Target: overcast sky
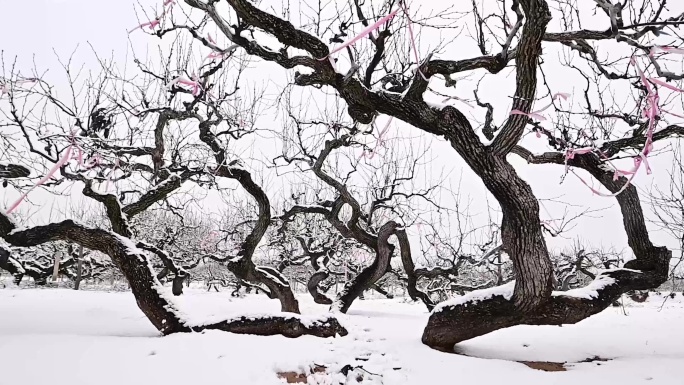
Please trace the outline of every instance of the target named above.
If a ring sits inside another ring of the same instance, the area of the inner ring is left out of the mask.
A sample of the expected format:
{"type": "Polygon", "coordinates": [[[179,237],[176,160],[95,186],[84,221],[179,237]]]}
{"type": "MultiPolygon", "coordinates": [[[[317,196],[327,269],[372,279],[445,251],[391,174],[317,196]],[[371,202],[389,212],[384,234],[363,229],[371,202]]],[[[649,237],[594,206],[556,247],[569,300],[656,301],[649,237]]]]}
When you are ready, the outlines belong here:
{"type": "MultiPolygon", "coordinates": [[[[55,53],[65,58],[79,45],[75,61],[97,71],[97,63],[88,44],[92,45],[99,54],[105,56],[112,54],[123,62],[130,53],[129,44],[139,53],[158,45],[158,40],[142,34],[130,34],[126,31],[139,24],[135,11],[138,3],[128,0],[26,0],[20,1],[0,0],[0,7],[4,17],[0,25],[0,47],[4,52],[5,62],[18,56],[20,68],[29,72],[35,62],[37,67],[55,73],[59,71],[55,53]]],[[[522,177],[530,183],[539,198],[559,197],[571,203],[594,209],[607,207],[598,218],[586,218],[566,237],[579,237],[594,245],[614,245],[619,249],[627,246],[619,209],[615,199],[597,197],[570,175],[562,185],[558,185],[564,169],[560,166],[527,166],[513,155],[510,160],[519,170],[522,177]]],[[[444,142],[435,140],[431,152],[437,156],[433,170],[452,169],[453,182],[457,182],[463,172],[462,193],[470,195],[475,200],[473,211],[484,211],[483,198],[485,190],[478,178],[468,170],[463,170],[461,158],[444,142]]],[[[506,79],[484,84],[482,96],[498,106],[497,117],[501,123],[510,107],[509,96],[514,93],[513,75],[506,79]]],[[[642,170],[634,184],[643,189],[648,189],[655,183],[666,185],[670,159],[662,156],[651,159],[654,176],[647,176],[642,170]]],[[[568,73],[558,63],[557,67],[546,67],[559,72],[554,78],[554,91],[579,94],[584,84],[568,73]]],[[[285,78],[291,78],[292,73],[268,64],[260,73],[264,80],[280,81],[285,78]]],[[[446,59],[454,59],[477,55],[476,47],[470,46],[452,50],[454,57],[439,57],[446,59]]],[[[436,45],[434,40],[440,36],[427,34],[421,38],[420,45],[423,54],[436,45]]],[[[544,150],[544,144],[529,135],[524,143],[537,150],[544,150]]],[[[665,234],[653,233],[651,237],[658,242],[676,246],[665,234]]],[[[590,28],[605,22],[599,15],[587,21],[584,27],[590,28]]],[[[551,239],[551,247],[561,247],[571,241],[565,239],[551,239]]],[[[549,204],[542,206],[542,218],[547,210],[557,214],[557,207],[549,204]]],[[[684,10],[684,4],[670,5],[672,14],[684,10]]],[[[147,8],[162,1],[142,0],[138,2],[147,8]]],[[[417,135],[416,130],[398,125],[392,129],[405,130],[417,135]]],[[[49,204],[41,210],[49,210],[49,204]]]]}

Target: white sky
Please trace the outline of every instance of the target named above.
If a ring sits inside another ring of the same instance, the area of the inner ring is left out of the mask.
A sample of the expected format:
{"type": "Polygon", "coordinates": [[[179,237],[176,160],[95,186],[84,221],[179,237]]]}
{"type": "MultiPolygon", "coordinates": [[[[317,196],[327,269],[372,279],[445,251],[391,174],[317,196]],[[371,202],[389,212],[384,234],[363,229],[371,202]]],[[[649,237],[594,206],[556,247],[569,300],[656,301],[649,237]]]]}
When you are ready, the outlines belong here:
{"type": "MultiPolygon", "coordinates": [[[[20,1],[0,0],[0,8],[5,16],[0,24],[0,47],[4,52],[6,61],[19,57],[19,68],[29,72],[34,61],[39,69],[49,69],[51,74],[60,74],[55,52],[65,59],[80,44],[74,62],[84,63],[85,67],[97,71],[97,65],[88,43],[92,44],[99,55],[106,56],[112,54],[123,61],[130,54],[129,43],[139,54],[156,47],[159,40],[139,33],[128,35],[127,31],[139,23],[135,12],[137,3],[129,0],[26,0],[20,1]]],[[[609,207],[599,214],[602,218],[585,218],[566,238],[579,237],[596,246],[614,245],[619,249],[628,248],[616,199],[596,197],[574,177],[569,176],[562,186],[558,184],[563,171],[563,166],[528,166],[513,155],[510,159],[518,169],[522,177],[530,183],[539,198],[561,197],[566,201],[593,209],[609,207]]],[[[452,181],[455,186],[463,171],[462,194],[469,195],[474,203],[472,212],[483,212],[485,189],[477,177],[467,169],[463,170],[463,163],[456,153],[445,142],[433,140],[432,153],[438,159],[432,168],[438,174],[443,168],[452,169],[452,181]]],[[[514,89],[513,76],[502,76],[483,83],[481,97],[495,104],[497,123],[502,122],[510,108],[510,97],[514,89]]],[[[579,97],[584,84],[580,78],[566,71],[553,55],[549,55],[549,61],[557,63],[545,65],[545,70],[558,71],[558,75],[552,77],[554,92],[569,92],[579,97]]],[[[651,159],[654,176],[647,176],[642,170],[635,180],[637,187],[648,189],[655,183],[666,185],[670,159],[660,156],[651,159]]],[[[280,84],[286,76],[291,79],[292,73],[270,64],[259,66],[259,75],[264,83],[270,81],[280,84]]],[[[449,50],[439,58],[454,59],[478,55],[472,40],[469,45],[449,50]]],[[[439,35],[424,34],[420,42],[420,50],[423,55],[438,42],[439,35]]],[[[584,28],[605,27],[606,18],[599,15],[587,21],[584,28]]],[[[653,232],[652,237],[657,243],[678,246],[666,234],[653,232]]],[[[545,148],[531,134],[523,141],[537,151],[545,148]]],[[[571,239],[548,239],[551,247],[567,246],[571,239]]],[[[670,4],[671,14],[684,11],[684,2],[675,1],[670,4]]],[[[52,208],[49,198],[41,211],[46,216],[52,208]]],[[[140,0],[146,8],[162,1],[140,0]]],[[[410,132],[402,131],[402,135],[419,135],[418,130],[410,128],[410,132]]],[[[555,213],[558,208],[548,204],[546,208],[555,213]]],[[[462,97],[470,97],[472,93],[464,92],[462,97]]],[[[483,112],[479,110],[475,114],[482,118],[483,112]]],[[[62,197],[57,204],[65,204],[62,197]]],[[[399,130],[408,130],[403,125],[399,130]]],[[[542,207],[542,218],[546,216],[542,207]]],[[[473,78],[471,86],[478,78],[473,78]]]]}

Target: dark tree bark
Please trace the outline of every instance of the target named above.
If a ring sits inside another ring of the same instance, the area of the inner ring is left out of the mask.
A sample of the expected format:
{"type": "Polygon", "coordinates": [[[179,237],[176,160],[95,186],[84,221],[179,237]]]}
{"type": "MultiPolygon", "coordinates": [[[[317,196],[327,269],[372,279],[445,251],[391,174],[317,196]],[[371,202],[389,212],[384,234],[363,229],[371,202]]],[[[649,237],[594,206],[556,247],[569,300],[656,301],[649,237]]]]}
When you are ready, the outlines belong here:
{"type": "Polygon", "coordinates": [[[637,288],[647,289],[658,286],[667,280],[667,275],[664,279],[654,272],[643,272],[628,270],[617,270],[600,275],[598,279],[610,278],[616,281],[597,291],[598,297],[591,299],[577,298],[561,295],[553,295],[535,312],[520,312],[510,300],[498,295],[488,299],[456,306],[445,306],[432,313],[424,330],[422,342],[437,350],[452,352],[455,344],[473,338],[501,329],[519,325],[553,325],[574,324],[602,311],[608,307],[624,293],[637,288]]]}
{"type": "Polygon", "coordinates": [[[388,243],[387,239],[395,232],[398,225],[394,222],[388,222],[380,228],[377,239],[378,239],[376,257],[371,265],[364,269],[355,277],[349,282],[345,286],[338,296],[338,297],[332,305],[333,309],[346,313],[353,301],[372,285],[382,278],[389,270],[391,258],[395,247],[388,243]]]}
{"type": "Polygon", "coordinates": [[[320,291],[319,284],[323,281],[329,277],[330,273],[326,270],[319,270],[313,274],[310,278],[307,283],[307,289],[313,298],[315,303],[319,304],[330,305],[334,302],[332,299],[320,291]]]}
{"type": "Polygon", "coordinates": [[[394,295],[386,290],[381,286],[377,283],[374,284],[370,286],[370,290],[371,289],[382,295],[388,299],[393,299],[394,297],[394,295]]]}
{"type": "Polygon", "coordinates": [[[310,278],[307,283],[307,289],[313,298],[315,303],[319,304],[330,305],[334,302],[332,299],[323,293],[320,289],[319,284],[330,276],[330,273],[327,267],[327,265],[329,258],[323,254],[327,252],[323,251],[320,256],[312,255],[310,257],[311,264],[315,272],[310,278]],[[319,263],[319,258],[323,259],[319,263]]]}
{"type": "Polygon", "coordinates": [[[82,273],[83,251],[83,246],[79,246],[78,256],[76,270],[76,276],[74,280],[74,290],[79,290],[81,281],[82,279],[82,273]]]}
{"type": "Polygon", "coordinates": [[[0,268],[10,273],[13,277],[14,283],[18,285],[21,281],[26,272],[22,265],[19,261],[12,257],[10,251],[0,246],[0,268]]]}
{"type": "Polygon", "coordinates": [[[30,176],[30,170],[23,166],[15,164],[4,164],[0,163],[0,178],[7,179],[26,177],[30,176]]]}
{"type": "Polygon", "coordinates": [[[377,236],[377,250],[376,257],[371,265],[363,270],[352,280],[347,284],[338,297],[332,307],[342,312],[346,312],[355,298],[359,297],[363,292],[369,289],[373,289],[389,298],[393,297],[375,284],[390,270],[391,257],[394,255],[394,246],[390,244],[388,240],[392,235],[396,235],[399,241],[399,245],[402,262],[407,273],[408,279],[407,286],[410,297],[414,300],[421,300],[430,311],[435,306],[427,294],[417,289],[417,277],[414,271],[414,266],[411,255],[409,242],[405,232],[396,222],[391,221],[384,224],[380,229],[377,236]]]}
{"type": "Polygon", "coordinates": [[[211,121],[201,121],[199,127],[201,140],[211,148],[218,166],[214,174],[218,176],[236,180],[256,202],[258,207],[258,217],[254,226],[243,242],[235,258],[230,259],[226,258],[216,260],[226,260],[226,267],[239,279],[265,286],[273,297],[280,300],[282,312],[300,313],[298,303],[286,279],[275,269],[264,267],[259,267],[255,265],[252,258],[257,247],[271,223],[271,211],[269,198],[260,186],[253,180],[251,175],[248,171],[238,167],[231,167],[226,157],[226,152],[216,137],[211,131],[211,121]]]}
{"type": "Polygon", "coordinates": [[[399,241],[400,251],[402,262],[407,278],[407,290],[410,297],[413,301],[421,300],[426,306],[429,311],[432,311],[435,305],[433,301],[430,298],[428,294],[422,291],[417,288],[418,276],[415,271],[415,266],[412,259],[409,242],[405,230],[401,229],[397,229],[395,233],[399,241]]]}

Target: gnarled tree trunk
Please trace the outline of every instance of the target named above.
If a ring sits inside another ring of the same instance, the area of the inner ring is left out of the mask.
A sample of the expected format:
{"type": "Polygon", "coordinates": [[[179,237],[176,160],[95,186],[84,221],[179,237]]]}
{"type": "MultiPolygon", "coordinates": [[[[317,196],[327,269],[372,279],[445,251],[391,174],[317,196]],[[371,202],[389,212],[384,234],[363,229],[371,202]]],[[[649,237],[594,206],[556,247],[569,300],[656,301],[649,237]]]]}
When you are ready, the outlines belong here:
{"type": "Polygon", "coordinates": [[[396,235],[399,241],[401,260],[402,258],[402,264],[407,275],[407,290],[410,297],[413,301],[421,300],[430,311],[434,308],[434,304],[427,293],[422,291],[417,288],[418,276],[415,271],[415,266],[412,259],[409,241],[405,230],[401,229],[396,230],[396,235]]]}
{"type": "Polygon", "coordinates": [[[79,246],[77,263],[76,270],[76,275],[74,279],[74,290],[79,290],[82,278],[82,273],[83,251],[83,246],[79,246]]]}
{"type": "Polygon", "coordinates": [[[216,170],[215,175],[236,180],[255,201],[258,207],[258,217],[254,227],[242,243],[235,260],[228,261],[225,266],[240,279],[253,283],[266,286],[270,293],[269,297],[280,299],[282,312],[300,313],[298,303],[286,279],[275,269],[264,267],[257,267],[252,260],[255,250],[271,223],[270,201],[263,189],[253,180],[251,175],[248,171],[238,167],[229,167],[226,157],[226,152],[212,132],[210,122],[204,121],[199,124],[200,134],[200,139],[211,148],[218,166],[216,170]]]}
{"type": "MultiPolygon", "coordinates": [[[[442,350],[451,350],[456,343],[503,328],[523,324],[541,325],[546,324],[558,325],[576,323],[607,308],[623,294],[632,290],[645,290],[657,287],[667,280],[671,253],[667,248],[654,246],[650,240],[636,187],[630,186],[616,196],[622,212],[624,228],[627,234],[629,245],[637,258],[625,263],[625,268],[601,273],[589,286],[599,294],[593,299],[576,298],[562,292],[556,293],[539,307],[530,312],[519,311],[503,294],[475,302],[468,302],[451,305],[447,303],[435,310],[431,315],[422,337],[424,343],[434,348],[442,350]]],[[[618,192],[627,181],[623,176],[614,181],[612,174],[601,167],[600,159],[595,154],[585,154],[574,157],[568,164],[587,170],[611,192],[618,192]]],[[[516,153],[523,156],[531,163],[550,163],[563,164],[565,161],[563,153],[550,153],[535,157],[526,150],[518,148],[516,153]]]]}
{"type": "Polygon", "coordinates": [[[398,224],[394,222],[388,222],[381,227],[377,235],[378,243],[376,257],[371,265],[361,271],[356,277],[346,284],[332,305],[331,309],[345,313],[349,308],[354,300],[386,274],[390,266],[390,262],[394,251],[394,247],[386,241],[396,230],[398,224]]]}
{"type": "MultiPolygon", "coordinates": [[[[347,76],[338,73],[329,61],[313,59],[328,57],[330,49],[324,41],[296,27],[288,21],[268,13],[247,0],[226,0],[236,15],[286,45],[307,53],[293,58],[285,52],[276,53],[233,33],[231,27],[219,14],[214,3],[186,0],[187,4],[206,13],[217,25],[226,37],[252,55],[288,68],[301,65],[308,70],[296,72],[294,83],[300,86],[333,87],[348,106],[348,114],[356,122],[370,125],[379,114],[389,115],[433,135],[445,138],[478,176],[502,208],[502,248],[512,260],[516,281],[510,297],[498,296],[477,302],[441,306],[431,315],[422,340],[430,346],[449,349],[457,342],[516,324],[576,322],[602,309],[624,290],[653,287],[666,280],[670,251],[650,243],[636,189],[629,187],[617,197],[622,209],[624,225],[636,260],[628,262],[624,267],[640,271],[620,270],[597,276],[597,282],[615,281],[600,287],[598,299],[586,300],[552,294],[553,282],[552,267],[539,221],[539,206],[530,186],[518,176],[505,157],[516,147],[529,123],[538,85],[537,76],[542,40],[578,47],[578,42],[617,38],[622,29],[621,6],[602,1],[601,8],[613,16],[610,30],[602,31],[587,30],[547,33],[546,29],[552,15],[546,0],[522,0],[512,2],[511,7],[518,18],[499,54],[456,60],[425,59],[413,77],[393,88],[392,92],[376,89],[351,73],[347,76]],[[517,113],[509,116],[501,127],[492,126],[492,106],[488,108],[488,121],[482,131],[492,143],[484,144],[464,114],[454,107],[434,107],[425,102],[424,95],[433,76],[440,75],[450,80],[452,75],[478,69],[497,74],[514,59],[516,69],[516,89],[511,106],[517,113]],[[517,46],[511,50],[511,43],[518,37],[517,46]]],[[[573,167],[592,158],[586,169],[614,193],[627,182],[625,178],[612,181],[613,174],[600,170],[598,157],[592,154],[577,155],[573,167]]],[[[340,233],[353,231],[359,216],[358,207],[344,186],[325,175],[319,175],[322,180],[338,190],[345,204],[351,205],[353,212],[349,227],[341,226],[340,233]]],[[[362,281],[373,281],[387,255],[376,249],[378,257],[375,266],[364,274],[362,281]]],[[[564,153],[555,153],[553,162],[532,158],[537,163],[563,163],[564,153]]],[[[592,53],[589,43],[584,42],[577,50],[592,53]]],[[[660,30],[650,26],[641,31],[643,35],[660,30]]],[[[366,69],[372,74],[365,79],[371,81],[376,62],[366,69]]],[[[671,75],[666,79],[673,80],[679,78],[671,75]]],[[[660,18],[658,9],[654,19],[660,18]]],[[[378,47],[375,54],[383,54],[378,47]]],[[[315,164],[320,166],[321,156],[315,164]]],[[[633,144],[627,148],[639,148],[633,144]]]]}
{"type": "Polygon", "coordinates": [[[280,334],[289,337],[295,337],[307,334],[322,337],[331,337],[337,335],[347,335],[346,331],[335,318],[330,317],[312,322],[302,322],[299,316],[241,317],[207,325],[191,325],[184,320],[172,302],[163,295],[163,288],[150,268],[148,261],[143,251],[135,246],[128,238],[100,229],[91,229],[69,220],[19,231],[12,231],[17,228],[4,214],[0,214],[0,236],[14,246],[29,247],[52,241],[62,240],[76,243],[92,250],[100,251],[108,255],[127,279],[139,307],[158,330],[164,334],[215,329],[238,333],[265,335],[280,334]]]}
{"type": "Polygon", "coordinates": [[[21,281],[23,277],[26,273],[26,271],[23,267],[19,261],[12,257],[10,251],[5,248],[0,246],[0,268],[10,273],[13,277],[14,283],[18,285],[21,281]]]}
{"type": "Polygon", "coordinates": [[[323,293],[320,289],[319,284],[330,276],[330,273],[327,267],[327,265],[329,258],[326,256],[319,256],[321,257],[312,256],[310,260],[311,264],[314,269],[314,273],[307,282],[307,290],[313,298],[315,303],[319,304],[330,305],[334,302],[332,299],[323,293]],[[319,258],[323,259],[320,264],[319,258]]]}
{"type": "Polygon", "coordinates": [[[269,298],[278,299],[281,304],[281,311],[295,313],[300,313],[298,302],[286,278],[275,269],[270,267],[254,265],[251,258],[243,258],[236,262],[228,262],[227,267],[237,278],[248,282],[261,284],[268,289],[267,294],[269,298]]]}

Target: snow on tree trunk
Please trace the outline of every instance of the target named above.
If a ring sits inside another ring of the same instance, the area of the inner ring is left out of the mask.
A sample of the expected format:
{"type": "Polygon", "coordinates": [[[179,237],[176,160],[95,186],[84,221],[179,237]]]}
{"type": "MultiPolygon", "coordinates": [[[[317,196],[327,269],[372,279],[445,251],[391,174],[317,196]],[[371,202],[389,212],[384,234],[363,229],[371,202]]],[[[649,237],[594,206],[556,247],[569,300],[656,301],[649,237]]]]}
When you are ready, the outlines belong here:
{"type": "Polygon", "coordinates": [[[59,266],[61,261],[62,253],[61,251],[57,251],[54,255],[54,267],[52,276],[52,280],[53,282],[57,282],[59,274],[59,266]]]}
{"type": "Polygon", "coordinates": [[[76,276],[74,282],[74,290],[79,290],[81,281],[82,279],[82,274],[83,252],[83,246],[79,245],[78,257],[77,261],[76,272],[76,276]]]}

